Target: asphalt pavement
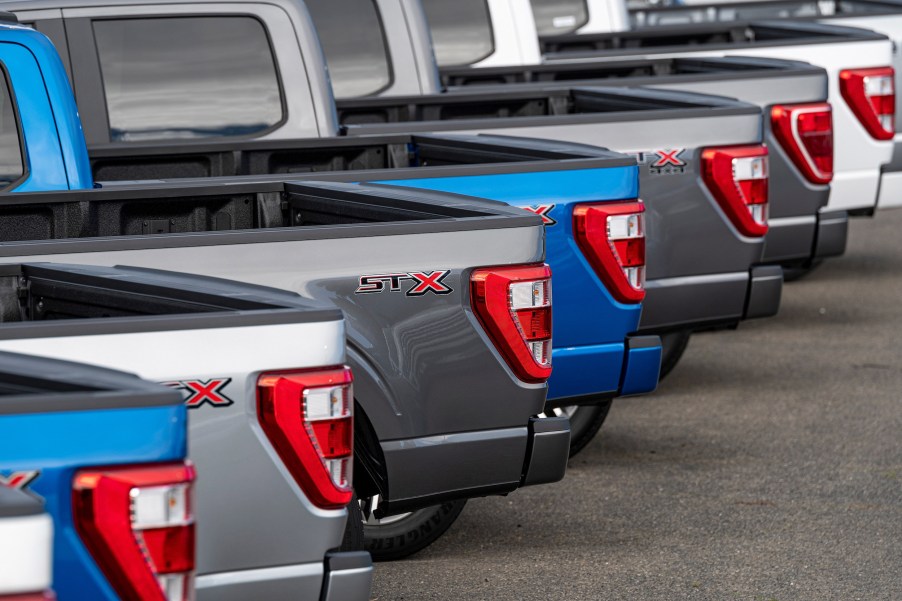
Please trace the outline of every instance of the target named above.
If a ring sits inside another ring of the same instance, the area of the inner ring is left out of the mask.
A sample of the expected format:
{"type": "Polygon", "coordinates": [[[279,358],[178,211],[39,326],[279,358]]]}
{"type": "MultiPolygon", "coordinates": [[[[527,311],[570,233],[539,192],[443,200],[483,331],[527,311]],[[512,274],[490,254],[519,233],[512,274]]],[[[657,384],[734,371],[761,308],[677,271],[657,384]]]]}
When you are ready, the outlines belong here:
{"type": "Polygon", "coordinates": [[[827,262],[804,279],[785,286],[780,314],[775,318],[744,323],[738,330],[694,335],[682,362],[654,395],[616,401],[600,436],[570,463],[567,477],[561,483],[520,490],[509,496],[471,500],[456,524],[434,545],[410,559],[377,565],[373,596],[380,601],[399,599],[585,600],[902,601],[902,214],[901,210],[853,220],[847,255],[827,262]]]}

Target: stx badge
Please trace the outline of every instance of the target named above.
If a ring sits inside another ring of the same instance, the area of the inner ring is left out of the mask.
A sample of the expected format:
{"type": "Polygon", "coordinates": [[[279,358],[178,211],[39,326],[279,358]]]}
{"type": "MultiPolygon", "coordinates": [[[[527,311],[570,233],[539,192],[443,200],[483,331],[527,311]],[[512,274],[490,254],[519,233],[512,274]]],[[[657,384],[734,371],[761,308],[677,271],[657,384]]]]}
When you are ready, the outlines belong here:
{"type": "Polygon", "coordinates": [[[684,173],[688,162],[679,157],[685,152],[686,148],[678,148],[674,149],[668,149],[656,150],[648,152],[633,152],[627,153],[636,157],[638,162],[644,165],[648,165],[649,173],[655,175],[674,175],[684,173]]]}
{"type": "Polygon", "coordinates": [[[523,208],[528,211],[536,214],[540,216],[545,226],[553,226],[558,222],[549,216],[549,213],[554,209],[555,205],[553,204],[547,204],[545,205],[536,205],[524,207],[523,208]]]}
{"type": "Polygon", "coordinates": [[[378,293],[387,289],[392,292],[401,291],[403,281],[413,280],[413,284],[405,292],[406,296],[424,296],[428,291],[440,296],[451,293],[452,289],[443,283],[444,278],[450,274],[450,270],[436,270],[438,271],[366,275],[359,278],[359,285],[355,292],[359,294],[378,293]]]}
{"type": "Polygon", "coordinates": [[[40,475],[40,471],[34,470],[36,471],[28,471],[12,472],[8,475],[0,474],[0,485],[4,485],[11,488],[23,490],[30,484],[40,475]]]}
{"type": "Polygon", "coordinates": [[[182,391],[185,397],[185,403],[188,409],[197,409],[206,403],[215,408],[226,407],[232,405],[234,401],[221,392],[231,382],[231,378],[215,378],[206,381],[198,380],[190,380],[162,382],[162,384],[182,391]]]}

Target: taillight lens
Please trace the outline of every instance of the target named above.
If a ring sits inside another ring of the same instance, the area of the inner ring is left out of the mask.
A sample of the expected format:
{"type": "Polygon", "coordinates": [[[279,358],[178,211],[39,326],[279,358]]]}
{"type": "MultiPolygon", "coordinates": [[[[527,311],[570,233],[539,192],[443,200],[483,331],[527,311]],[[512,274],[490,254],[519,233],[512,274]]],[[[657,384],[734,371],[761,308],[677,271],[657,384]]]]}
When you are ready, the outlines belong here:
{"type": "Polygon", "coordinates": [[[189,463],[81,470],[75,475],[73,489],[73,508],[76,527],[85,545],[121,599],[148,601],[153,600],[179,601],[193,599],[193,582],[195,562],[195,533],[192,494],[195,471],[189,463]]]}
{"type": "Polygon", "coordinates": [[[880,140],[893,140],[895,129],[895,104],[894,71],[893,67],[880,67],[878,68],[844,70],[840,72],[840,89],[843,97],[858,119],[873,138],[880,140]]]}
{"type": "Polygon", "coordinates": [[[538,383],[547,380],[551,373],[551,269],[546,265],[530,266],[508,266],[478,269],[473,272],[471,278],[471,303],[475,313],[483,327],[518,378],[526,382],[538,383]]]}
{"type": "Polygon", "coordinates": [[[709,190],[740,233],[747,236],[756,237],[764,236],[768,229],[768,160],[766,146],[755,145],[713,148],[705,149],[702,153],[702,177],[709,190]]]}
{"type": "Polygon", "coordinates": [[[772,129],[777,139],[796,166],[810,182],[818,184],[828,184],[833,178],[833,127],[831,106],[827,103],[812,104],[774,106],[771,111],[771,119],[772,129]]]}
{"type": "Polygon", "coordinates": [[[645,225],[644,206],[640,200],[625,203],[579,204],[574,209],[574,233],[578,245],[610,292],[619,302],[634,303],[642,301],[645,295],[645,225]]]}
{"type": "Polygon", "coordinates": [[[312,503],[321,508],[334,509],[345,507],[350,501],[352,493],[353,417],[352,373],[348,366],[324,369],[271,372],[260,375],[257,382],[257,392],[259,419],[264,432],[296,481],[312,503]]]}

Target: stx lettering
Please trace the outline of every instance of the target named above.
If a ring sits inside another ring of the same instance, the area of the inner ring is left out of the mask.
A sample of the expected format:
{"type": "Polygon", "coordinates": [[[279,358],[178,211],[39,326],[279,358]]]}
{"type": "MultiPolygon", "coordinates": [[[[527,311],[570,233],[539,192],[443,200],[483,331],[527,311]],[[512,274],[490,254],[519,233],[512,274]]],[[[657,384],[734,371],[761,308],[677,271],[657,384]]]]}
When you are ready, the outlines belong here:
{"type": "Polygon", "coordinates": [[[414,284],[405,291],[406,296],[422,296],[429,292],[439,295],[451,294],[452,289],[443,283],[444,278],[450,274],[450,270],[437,270],[430,272],[417,272],[382,274],[360,276],[359,285],[355,292],[359,294],[378,293],[387,289],[391,292],[397,292],[402,290],[402,282],[412,280],[414,284]]]}
{"type": "Polygon", "coordinates": [[[230,406],[234,402],[223,393],[223,389],[231,382],[231,378],[215,378],[206,381],[198,380],[168,381],[161,384],[183,391],[185,398],[185,403],[188,409],[195,409],[207,404],[214,408],[230,406]]]}
{"type": "Polygon", "coordinates": [[[558,222],[549,216],[549,213],[554,209],[555,205],[553,204],[547,204],[545,205],[538,205],[523,207],[527,211],[534,213],[540,216],[545,226],[553,226],[558,222]]]}
{"type": "Polygon", "coordinates": [[[23,490],[39,476],[40,471],[21,471],[17,472],[12,472],[8,475],[0,474],[0,485],[4,485],[11,488],[23,490]]]}

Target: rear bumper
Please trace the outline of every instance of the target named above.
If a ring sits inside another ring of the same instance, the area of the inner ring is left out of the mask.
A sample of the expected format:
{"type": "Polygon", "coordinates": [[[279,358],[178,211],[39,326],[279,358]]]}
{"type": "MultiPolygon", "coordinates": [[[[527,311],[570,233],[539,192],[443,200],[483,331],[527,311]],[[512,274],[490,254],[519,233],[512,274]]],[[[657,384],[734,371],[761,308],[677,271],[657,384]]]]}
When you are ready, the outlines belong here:
{"type": "Polygon", "coordinates": [[[369,552],[362,552],[328,553],[326,557],[322,597],[319,598],[323,601],[367,601],[370,597],[373,574],[373,565],[369,552]]]}
{"type": "Polygon", "coordinates": [[[765,265],[752,267],[748,272],[726,273],[652,280],[647,283],[647,294],[639,331],[647,333],[681,329],[691,329],[732,324],[745,319],[774,315],[778,311],[782,286],[782,267],[765,265]]]}
{"type": "Polygon", "coordinates": [[[881,171],[880,184],[877,203],[877,209],[883,209],[898,208],[902,207],[902,135],[897,134],[894,140],[894,149],[892,161],[888,164],[883,166],[881,171]]]}
{"type": "Polygon", "coordinates": [[[750,271],[749,293],[743,318],[748,319],[773,316],[777,314],[781,300],[783,281],[783,271],[781,266],[766,265],[753,267],[750,271]]]}
{"type": "Polygon", "coordinates": [[[559,348],[553,349],[553,375],[549,382],[548,401],[552,406],[579,404],[594,404],[613,397],[653,392],[656,387],[660,368],[661,342],[658,336],[628,336],[624,343],[619,343],[559,348]]]}
{"type": "Polygon", "coordinates": [[[844,211],[820,211],[817,215],[776,219],[770,220],[763,260],[764,263],[779,263],[787,265],[802,264],[815,260],[842,255],[845,251],[848,225],[848,213],[844,211]]]}
{"type": "Polygon", "coordinates": [[[569,419],[565,417],[550,417],[548,418],[531,418],[529,426],[529,444],[526,459],[523,470],[522,486],[527,486],[560,481],[564,477],[569,456],[570,436],[570,428],[569,419]]]}
{"type": "Polygon", "coordinates": [[[325,601],[367,601],[370,597],[373,569],[369,552],[349,552],[345,553],[327,553],[324,561],[241,571],[202,575],[196,579],[197,597],[198,601],[244,601],[248,599],[270,599],[274,601],[297,599],[321,599],[325,601]]]}
{"type": "Polygon", "coordinates": [[[509,493],[521,486],[559,481],[564,475],[569,454],[570,421],[564,417],[534,418],[524,427],[450,434],[382,443],[389,470],[390,494],[382,499],[382,505],[388,513],[408,511],[437,504],[448,500],[509,493]],[[395,473],[392,466],[401,466],[395,473]]]}
{"type": "Polygon", "coordinates": [[[814,246],[813,259],[817,260],[844,254],[847,244],[849,221],[848,213],[844,211],[821,211],[818,217],[818,228],[814,246]]]}

